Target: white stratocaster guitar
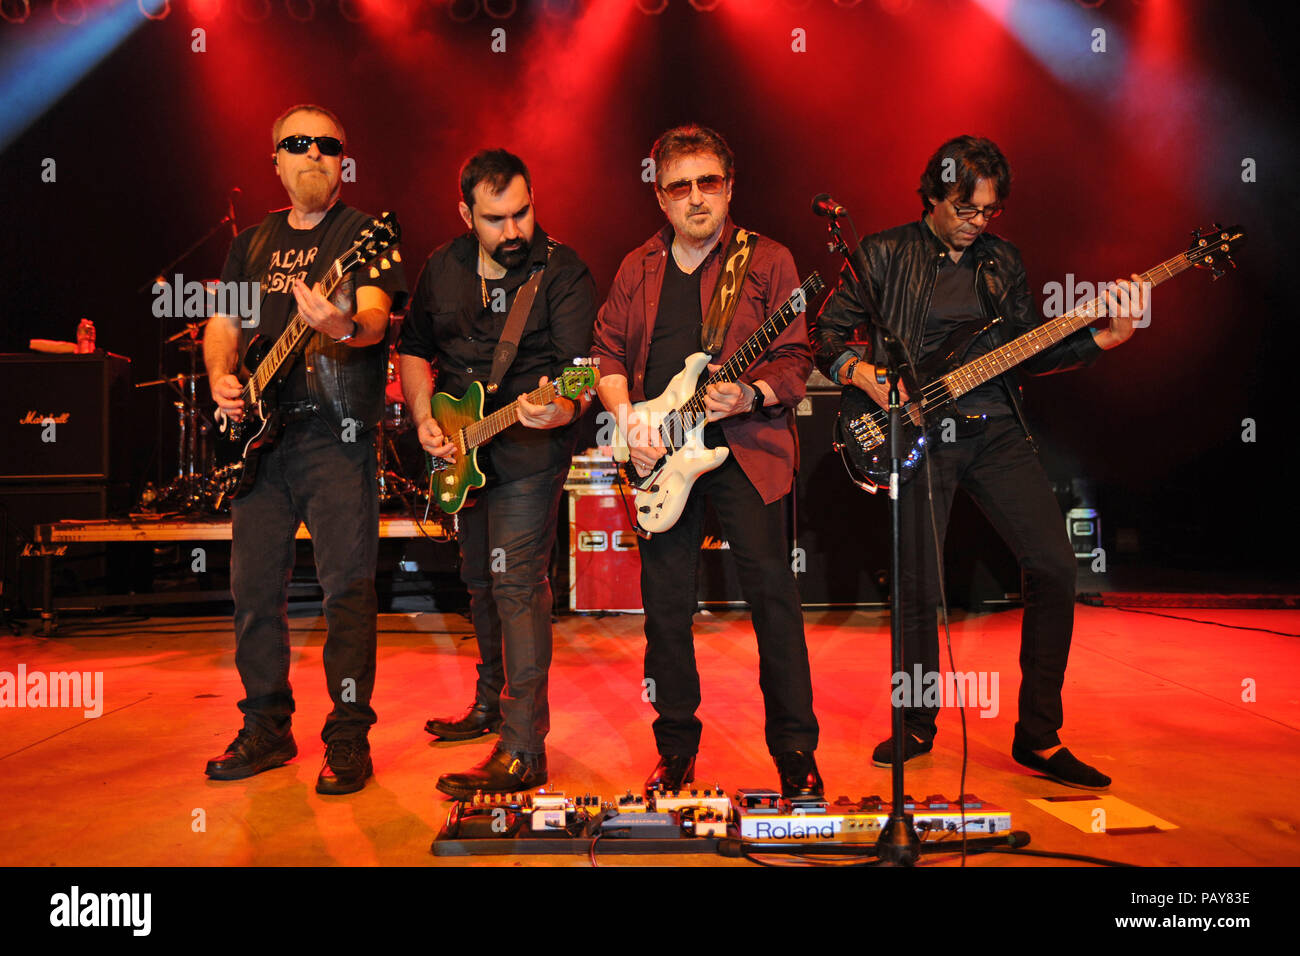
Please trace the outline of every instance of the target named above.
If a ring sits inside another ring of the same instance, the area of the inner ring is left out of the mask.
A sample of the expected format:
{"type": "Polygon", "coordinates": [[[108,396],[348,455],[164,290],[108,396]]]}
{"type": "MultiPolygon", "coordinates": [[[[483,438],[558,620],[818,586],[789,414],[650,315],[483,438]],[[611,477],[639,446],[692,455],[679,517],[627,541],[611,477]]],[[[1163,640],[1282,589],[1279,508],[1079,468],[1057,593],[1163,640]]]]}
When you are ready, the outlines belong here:
{"type": "MultiPolygon", "coordinates": [[[[624,469],[630,483],[637,489],[634,497],[636,523],[646,532],[663,533],[678,521],[697,477],[722,465],[730,451],[724,447],[712,449],[705,446],[702,435],[707,421],[704,399],[707,385],[736,381],[807,307],[807,301],[825,287],[818,273],[813,272],[778,310],[757,329],[713,375],[701,382],[701,376],[712,359],[707,352],[693,353],[659,396],[633,405],[633,410],[652,428],[657,428],[661,444],[667,451],[647,477],[639,478],[630,465],[624,469]]],[[[621,422],[614,432],[614,459],[619,462],[628,462],[630,453],[621,422]]]]}

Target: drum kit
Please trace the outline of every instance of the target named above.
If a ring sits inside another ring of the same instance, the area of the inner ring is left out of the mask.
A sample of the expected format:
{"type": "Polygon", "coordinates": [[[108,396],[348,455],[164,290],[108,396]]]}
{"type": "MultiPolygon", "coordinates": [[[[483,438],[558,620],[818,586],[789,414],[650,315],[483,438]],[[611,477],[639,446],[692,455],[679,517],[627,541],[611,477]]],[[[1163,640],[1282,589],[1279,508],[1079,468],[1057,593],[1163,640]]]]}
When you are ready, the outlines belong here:
{"type": "MultiPolygon", "coordinates": [[[[211,402],[199,385],[207,374],[199,368],[202,351],[202,324],[189,321],[184,329],[164,339],[166,345],[175,348],[188,371],[136,384],[136,388],[166,387],[172,389],[178,436],[176,470],[171,480],[159,489],[151,481],[144,486],[136,511],[147,514],[218,515],[229,514],[230,500],[216,474],[216,466],[209,438],[216,426],[211,413],[211,402]]],[[[421,514],[427,510],[426,489],[406,475],[398,442],[412,430],[403,395],[395,344],[401,319],[393,315],[387,340],[387,370],[384,413],[377,430],[376,469],[381,509],[398,507],[421,514]]],[[[406,459],[420,461],[417,454],[407,454],[406,459]]]]}

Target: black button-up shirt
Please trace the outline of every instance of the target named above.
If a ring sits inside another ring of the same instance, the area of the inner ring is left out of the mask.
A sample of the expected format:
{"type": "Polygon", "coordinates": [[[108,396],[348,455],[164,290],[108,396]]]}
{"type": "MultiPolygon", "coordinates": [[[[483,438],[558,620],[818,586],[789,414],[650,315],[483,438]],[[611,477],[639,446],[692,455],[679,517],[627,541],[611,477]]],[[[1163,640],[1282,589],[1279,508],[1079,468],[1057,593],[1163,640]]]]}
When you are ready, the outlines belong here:
{"type": "MultiPolygon", "coordinates": [[[[553,379],[577,357],[589,355],[596,312],[596,289],[588,268],[571,248],[558,243],[548,257],[547,234],[536,228],[528,261],[499,280],[487,280],[487,307],[483,295],[484,280],[478,273],[478,240],[469,232],[436,249],[428,258],[421,273],[398,345],[398,352],[427,360],[435,367],[436,389],[461,398],[472,381],[489,382],[493,355],[518,290],[532,273],[545,265],[545,273],[522,333],[517,355],[496,393],[486,396],[485,416],[537,387],[541,375],[553,379]]],[[[572,426],[539,431],[517,424],[500,433],[479,451],[479,466],[502,483],[547,470],[569,468],[576,432],[572,426]]]]}

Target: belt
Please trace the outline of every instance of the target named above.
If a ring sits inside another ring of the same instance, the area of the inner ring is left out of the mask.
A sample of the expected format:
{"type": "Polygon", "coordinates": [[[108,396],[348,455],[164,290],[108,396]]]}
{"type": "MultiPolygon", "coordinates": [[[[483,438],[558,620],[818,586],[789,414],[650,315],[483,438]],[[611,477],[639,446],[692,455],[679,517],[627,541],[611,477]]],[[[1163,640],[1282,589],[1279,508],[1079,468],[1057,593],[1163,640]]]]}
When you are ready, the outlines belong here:
{"type": "Polygon", "coordinates": [[[282,422],[286,424],[307,420],[316,416],[320,407],[318,403],[306,401],[281,404],[278,411],[282,422]]]}

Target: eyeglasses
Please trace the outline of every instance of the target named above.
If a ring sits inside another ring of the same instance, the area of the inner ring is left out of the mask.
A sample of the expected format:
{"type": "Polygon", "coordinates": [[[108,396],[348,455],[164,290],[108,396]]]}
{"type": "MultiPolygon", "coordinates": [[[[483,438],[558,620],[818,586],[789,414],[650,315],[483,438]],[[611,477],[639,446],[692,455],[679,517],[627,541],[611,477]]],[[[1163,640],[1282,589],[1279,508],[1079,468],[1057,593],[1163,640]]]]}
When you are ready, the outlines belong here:
{"type": "Polygon", "coordinates": [[[693,185],[697,185],[699,190],[703,194],[714,195],[722,192],[727,181],[725,176],[716,174],[710,174],[692,179],[688,179],[675,181],[658,188],[671,200],[680,200],[688,197],[691,193],[693,185]]]}
{"type": "Polygon", "coordinates": [[[328,156],[338,156],[343,150],[344,144],[340,139],[330,136],[309,136],[300,134],[284,137],[277,145],[277,150],[283,149],[292,154],[306,154],[313,143],[317,144],[320,154],[328,156]]]}
{"type": "Polygon", "coordinates": [[[996,218],[1003,212],[1003,206],[999,204],[994,204],[982,207],[970,205],[961,205],[948,199],[952,205],[956,216],[963,221],[973,220],[977,214],[982,214],[986,221],[996,218]]]}

